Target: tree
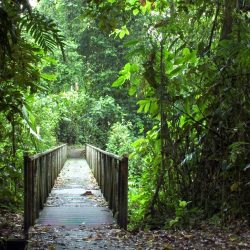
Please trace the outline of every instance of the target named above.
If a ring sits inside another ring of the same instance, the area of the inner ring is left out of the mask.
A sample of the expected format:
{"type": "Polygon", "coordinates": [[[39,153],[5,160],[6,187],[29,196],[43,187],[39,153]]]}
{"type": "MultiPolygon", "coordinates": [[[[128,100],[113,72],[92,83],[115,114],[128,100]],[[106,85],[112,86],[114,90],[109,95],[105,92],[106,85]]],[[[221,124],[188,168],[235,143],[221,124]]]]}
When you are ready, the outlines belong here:
{"type": "MultiPolygon", "coordinates": [[[[249,175],[248,165],[249,151],[248,136],[249,132],[248,123],[249,115],[247,111],[248,100],[249,61],[246,57],[249,37],[249,26],[245,12],[247,8],[240,5],[240,1],[226,0],[213,2],[201,1],[97,1],[92,1],[92,15],[100,21],[101,26],[109,27],[119,35],[132,16],[146,15],[148,19],[138,36],[137,41],[131,41],[130,63],[126,64],[120,73],[119,78],[112,84],[117,87],[129,84],[129,93],[139,96],[139,112],[144,112],[149,114],[156,125],[148,134],[144,140],[153,145],[155,154],[151,157],[148,152],[148,168],[143,175],[147,177],[148,182],[142,182],[145,188],[149,184],[154,187],[155,192],[149,196],[145,206],[145,214],[155,218],[161,216],[166,223],[180,200],[191,201],[189,207],[203,209],[203,217],[209,217],[219,212],[223,219],[242,214],[249,216],[246,205],[249,198],[246,191],[249,175]],[[151,165],[155,169],[153,178],[146,173],[152,171],[151,165]],[[121,15],[117,18],[118,7],[121,15]]],[[[136,146],[138,153],[145,157],[146,148],[141,144],[141,138],[136,146]]]]}
{"type": "Polygon", "coordinates": [[[1,97],[0,104],[1,126],[0,124],[1,136],[1,142],[0,147],[1,153],[6,156],[1,158],[0,165],[1,170],[0,181],[2,187],[0,196],[3,206],[20,203],[21,194],[18,189],[22,186],[22,151],[25,147],[22,135],[30,135],[35,136],[30,140],[33,141],[40,136],[36,132],[36,127],[33,121],[28,104],[28,99],[43,88],[39,83],[40,78],[42,75],[40,71],[39,64],[43,59],[46,52],[51,51],[58,46],[61,48],[62,54],[64,45],[62,36],[56,26],[53,20],[47,19],[44,15],[32,10],[27,0],[15,1],[4,0],[0,2],[0,91],[1,97]]]}

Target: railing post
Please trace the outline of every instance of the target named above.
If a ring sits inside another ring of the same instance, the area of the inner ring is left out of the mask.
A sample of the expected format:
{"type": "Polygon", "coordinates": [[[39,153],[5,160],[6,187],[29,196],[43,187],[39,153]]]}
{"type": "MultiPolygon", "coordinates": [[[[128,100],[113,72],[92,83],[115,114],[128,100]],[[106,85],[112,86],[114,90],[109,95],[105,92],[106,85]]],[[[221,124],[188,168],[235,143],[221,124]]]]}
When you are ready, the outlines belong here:
{"type": "Polygon", "coordinates": [[[34,224],[36,219],[39,214],[40,206],[38,196],[40,192],[39,193],[40,188],[39,183],[40,179],[39,181],[40,163],[40,158],[39,158],[34,161],[35,164],[33,166],[33,187],[34,187],[32,192],[33,202],[33,209],[32,213],[33,213],[32,221],[32,225],[34,224]]]}
{"type": "Polygon", "coordinates": [[[128,157],[126,156],[124,156],[121,161],[119,165],[119,182],[118,186],[119,194],[119,205],[118,212],[119,210],[118,217],[118,224],[123,228],[126,230],[127,229],[128,219],[128,157]]]}
{"type": "Polygon", "coordinates": [[[29,162],[29,157],[27,152],[24,152],[23,156],[24,164],[24,233],[26,240],[28,237],[28,232],[30,224],[30,218],[29,214],[30,208],[30,199],[31,195],[29,193],[29,183],[31,174],[30,173],[29,162]]]}

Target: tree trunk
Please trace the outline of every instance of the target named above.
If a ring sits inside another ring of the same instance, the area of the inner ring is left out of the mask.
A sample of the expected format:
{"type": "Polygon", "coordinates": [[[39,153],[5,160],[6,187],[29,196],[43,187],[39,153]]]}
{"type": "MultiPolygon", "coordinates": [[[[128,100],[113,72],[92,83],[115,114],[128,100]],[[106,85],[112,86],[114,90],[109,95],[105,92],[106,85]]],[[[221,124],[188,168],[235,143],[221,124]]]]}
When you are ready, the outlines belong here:
{"type": "Polygon", "coordinates": [[[224,12],[222,24],[222,28],[220,38],[220,40],[228,39],[230,34],[232,33],[233,21],[233,10],[235,9],[236,5],[236,0],[224,0],[224,12]]]}

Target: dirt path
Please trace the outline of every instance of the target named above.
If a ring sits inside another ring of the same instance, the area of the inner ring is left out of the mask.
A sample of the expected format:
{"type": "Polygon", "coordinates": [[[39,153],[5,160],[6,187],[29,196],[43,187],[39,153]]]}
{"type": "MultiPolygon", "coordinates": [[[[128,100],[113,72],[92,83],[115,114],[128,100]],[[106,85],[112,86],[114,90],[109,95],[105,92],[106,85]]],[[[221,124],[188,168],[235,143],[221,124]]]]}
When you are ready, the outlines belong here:
{"type": "Polygon", "coordinates": [[[168,231],[162,230],[146,231],[141,231],[135,234],[116,228],[112,225],[95,228],[90,228],[85,226],[73,227],[48,226],[38,227],[33,230],[35,230],[32,239],[33,245],[33,249],[75,249],[98,250],[108,249],[109,250],[123,249],[130,250],[170,250],[174,249],[179,250],[193,249],[200,250],[219,250],[223,249],[228,250],[233,250],[237,249],[246,250],[250,250],[250,234],[249,229],[239,227],[239,232],[234,229],[224,230],[211,227],[205,227],[203,229],[168,231]]]}

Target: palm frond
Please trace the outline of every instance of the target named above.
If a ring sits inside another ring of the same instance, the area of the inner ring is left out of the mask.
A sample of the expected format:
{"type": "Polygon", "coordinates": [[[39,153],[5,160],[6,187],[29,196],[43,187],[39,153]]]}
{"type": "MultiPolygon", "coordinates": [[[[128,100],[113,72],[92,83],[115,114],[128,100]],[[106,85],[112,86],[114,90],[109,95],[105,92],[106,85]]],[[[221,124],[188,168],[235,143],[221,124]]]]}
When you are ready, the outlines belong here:
{"type": "Polygon", "coordinates": [[[32,14],[28,14],[22,17],[21,19],[21,23],[20,27],[30,34],[36,43],[46,52],[50,51],[51,53],[58,46],[61,50],[64,59],[65,58],[64,51],[65,44],[64,41],[64,36],[63,36],[58,28],[58,26],[54,21],[54,20],[48,18],[44,15],[36,11],[33,11],[32,14]]]}

